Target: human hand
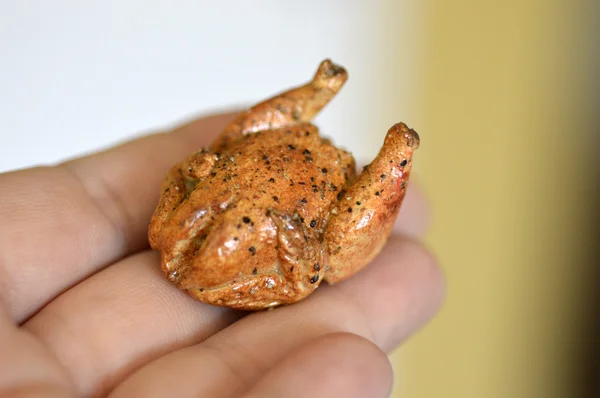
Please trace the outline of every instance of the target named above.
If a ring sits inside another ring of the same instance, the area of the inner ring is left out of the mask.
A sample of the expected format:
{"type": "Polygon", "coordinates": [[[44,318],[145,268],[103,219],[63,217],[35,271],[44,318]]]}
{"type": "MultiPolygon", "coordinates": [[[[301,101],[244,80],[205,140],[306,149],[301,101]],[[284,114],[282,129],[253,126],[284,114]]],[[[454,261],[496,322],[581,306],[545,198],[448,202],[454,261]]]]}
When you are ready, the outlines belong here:
{"type": "Polygon", "coordinates": [[[427,226],[427,211],[414,183],[409,188],[394,231],[384,251],[360,273],[336,286],[323,285],[302,303],[249,315],[197,302],[171,285],[161,273],[158,255],[147,248],[147,225],[158,199],[159,184],[170,166],[192,151],[211,142],[232,115],[220,115],[200,119],[170,132],[146,136],[111,149],[54,166],[0,174],[0,396],[64,397],[69,396],[162,397],[166,396],[245,397],[384,397],[389,395],[392,381],[391,369],[385,354],[429,320],[440,305],[444,292],[442,277],[431,256],[416,240],[427,226]]]}

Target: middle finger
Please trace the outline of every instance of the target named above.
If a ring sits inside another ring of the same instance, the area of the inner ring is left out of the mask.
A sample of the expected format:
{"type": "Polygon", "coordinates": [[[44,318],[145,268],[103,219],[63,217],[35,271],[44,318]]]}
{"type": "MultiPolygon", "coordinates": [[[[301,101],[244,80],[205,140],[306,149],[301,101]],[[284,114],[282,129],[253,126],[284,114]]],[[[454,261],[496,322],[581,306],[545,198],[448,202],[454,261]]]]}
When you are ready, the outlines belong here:
{"type": "Polygon", "coordinates": [[[161,273],[157,254],[147,251],[130,257],[96,274],[60,296],[44,308],[22,326],[39,338],[70,373],[80,396],[103,395],[132,371],[164,353],[202,341],[239,318],[240,313],[198,302],[171,285],[161,273]]]}
{"type": "Polygon", "coordinates": [[[442,277],[429,254],[418,244],[407,238],[392,237],[388,245],[375,262],[349,280],[334,286],[324,286],[305,300],[294,305],[251,315],[239,321],[200,344],[179,350],[160,358],[141,369],[124,382],[115,392],[115,396],[131,396],[131,391],[135,390],[143,396],[215,396],[222,397],[237,396],[252,387],[260,377],[289,354],[308,341],[331,333],[344,332],[355,334],[372,341],[383,350],[389,350],[428,320],[439,306],[443,293],[442,277]]]}
{"type": "MultiPolygon", "coordinates": [[[[199,342],[233,322],[240,314],[232,311],[206,305],[196,301],[172,286],[161,273],[157,254],[145,252],[126,259],[101,271],[63,294],[43,309],[25,325],[49,345],[63,364],[68,368],[82,393],[108,389],[135,369],[166,352],[199,342]]],[[[425,214],[418,191],[409,190],[406,197],[408,206],[402,208],[394,229],[410,235],[417,234],[425,214]],[[415,213],[410,217],[405,216],[406,212],[415,213]]]]}

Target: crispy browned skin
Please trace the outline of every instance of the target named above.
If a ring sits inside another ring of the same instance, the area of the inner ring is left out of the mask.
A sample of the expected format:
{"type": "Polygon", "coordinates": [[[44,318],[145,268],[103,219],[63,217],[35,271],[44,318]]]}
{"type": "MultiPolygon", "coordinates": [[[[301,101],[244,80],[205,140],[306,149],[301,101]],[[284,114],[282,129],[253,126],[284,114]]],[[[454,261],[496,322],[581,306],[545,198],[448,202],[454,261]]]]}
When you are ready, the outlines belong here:
{"type": "Polygon", "coordinates": [[[259,131],[264,131],[311,121],[316,115],[337,93],[346,81],[348,76],[346,70],[328,60],[324,60],[319,66],[312,80],[306,84],[286,91],[254,106],[242,114],[229,124],[212,145],[212,149],[217,152],[222,150],[244,135],[259,131]]]}
{"type": "Polygon", "coordinates": [[[385,243],[404,196],[412,164],[412,154],[419,144],[418,134],[400,122],[389,130],[379,155],[357,178],[353,156],[320,137],[317,127],[308,122],[338,93],[348,77],[344,68],[324,60],[311,82],[278,95],[255,106],[241,115],[228,126],[210,149],[203,149],[173,167],[163,185],[161,198],[149,226],[149,240],[153,249],[161,252],[163,270],[171,281],[197,299],[211,304],[240,309],[255,310],[296,302],[308,296],[321,282],[336,283],[356,273],[377,255],[385,243]]]}

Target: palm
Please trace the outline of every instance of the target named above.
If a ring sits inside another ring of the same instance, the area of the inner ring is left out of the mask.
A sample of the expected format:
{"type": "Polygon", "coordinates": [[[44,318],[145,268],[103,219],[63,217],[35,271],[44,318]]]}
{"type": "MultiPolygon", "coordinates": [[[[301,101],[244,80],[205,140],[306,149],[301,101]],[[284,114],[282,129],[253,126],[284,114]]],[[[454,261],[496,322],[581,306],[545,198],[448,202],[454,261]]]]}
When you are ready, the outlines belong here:
{"type": "Polygon", "coordinates": [[[145,137],[113,149],[55,167],[26,170],[0,176],[0,295],[3,305],[0,315],[0,393],[51,396],[204,396],[217,397],[242,396],[387,396],[391,384],[389,365],[383,352],[392,348],[427,320],[440,303],[442,287],[440,275],[428,254],[405,234],[417,234],[422,227],[422,204],[410,192],[400,217],[402,225],[379,258],[357,277],[336,286],[323,286],[308,299],[295,305],[243,317],[240,313],[199,303],[171,286],[160,273],[158,256],[147,249],[146,230],[160,180],[170,166],[193,149],[208,143],[229,117],[221,116],[199,120],[169,133],[145,137]]]}

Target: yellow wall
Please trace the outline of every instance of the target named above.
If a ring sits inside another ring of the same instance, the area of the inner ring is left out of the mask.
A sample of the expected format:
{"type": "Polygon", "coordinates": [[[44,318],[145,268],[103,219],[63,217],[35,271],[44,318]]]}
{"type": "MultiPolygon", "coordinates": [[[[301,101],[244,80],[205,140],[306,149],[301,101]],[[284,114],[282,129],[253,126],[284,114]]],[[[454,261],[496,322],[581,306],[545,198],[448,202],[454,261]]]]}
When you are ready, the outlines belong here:
{"type": "MultiPolygon", "coordinates": [[[[592,229],[598,206],[598,163],[593,159],[598,148],[597,114],[600,110],[597,69],[592,68],[593,50],[600,43],[591,29],[598,2],[518,1],[427,1],[414,39],[423,45],[418,61],[420,68],[416,110],[409,121],[402,110],[390,105],[389,114],[398,114],[417,129],[422,138],[422,146],[415,162],[415,174],[425,186],[432,202],[434,225],[427,241],[437,254],[447,277],[448,293],[446,305],[435,320],[392,356],[398,377],[394,396],[411,398],[448,397],[545,397],[576,397],[587,375],[582,367],[590,343],[590,298],[594,273],[589,261],[599,241],[592,229]]],[[[404,62],[400,49],[395,50],[396,63],[404,62]]],[[[390,12],[391,17],[401,23],[402,17],[390,12]]]]}

